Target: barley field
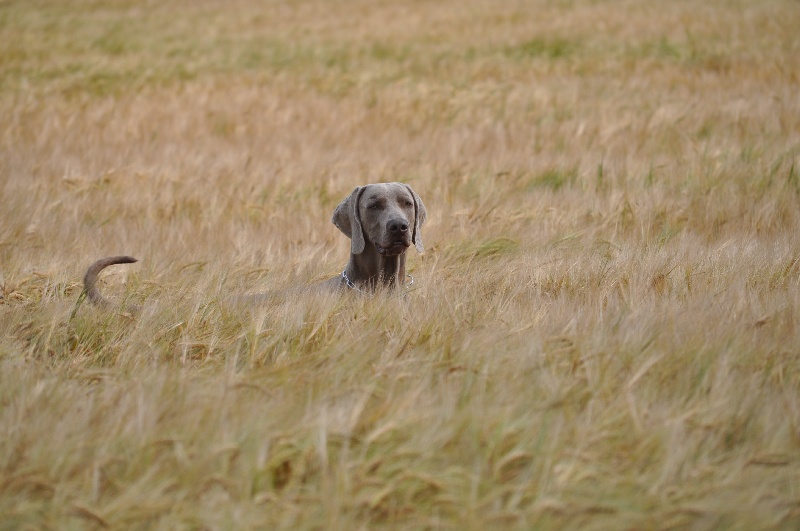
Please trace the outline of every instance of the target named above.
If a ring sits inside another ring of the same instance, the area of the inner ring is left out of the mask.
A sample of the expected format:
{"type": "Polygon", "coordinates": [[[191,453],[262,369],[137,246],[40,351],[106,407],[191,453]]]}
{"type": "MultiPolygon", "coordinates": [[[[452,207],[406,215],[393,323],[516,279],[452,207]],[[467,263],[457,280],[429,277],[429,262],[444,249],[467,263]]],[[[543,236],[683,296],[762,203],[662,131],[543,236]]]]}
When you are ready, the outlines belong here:
{"type": "Polygon", "coordinates": [[[799,529],[800,521],[800,3],[793,0],[295,0],[2,0],[0,12],[0,530],[145,529],[799,529]],[[316,295],[284,290],[341,273],[350,243],[330,222],[332,210],[359,184],[400,180],[413,186],[427,206],[424,255],[410,250],[407,265],[417,281],[407,295],[316,295]],[[103,311],[83,301],[81,278],[94,259],[128,253],[141,261],[104,271],[102,289],[115,305],[103,311]],[[256,306],[236,302],[231,295],[271,290],[280,294],[256,306]]]}

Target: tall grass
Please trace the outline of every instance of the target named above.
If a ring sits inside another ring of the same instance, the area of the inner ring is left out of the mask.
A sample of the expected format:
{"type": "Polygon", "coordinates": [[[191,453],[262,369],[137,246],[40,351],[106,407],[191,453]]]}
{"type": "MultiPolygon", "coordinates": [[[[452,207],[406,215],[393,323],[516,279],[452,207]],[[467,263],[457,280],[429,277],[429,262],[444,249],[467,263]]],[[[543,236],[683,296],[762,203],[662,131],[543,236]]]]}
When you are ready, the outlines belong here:
{"type": "Polygon", "coordinates": [[[495,528],[796,528],[800,523],[800,89],[800,5],[788,0],[683,2],[307,1],[0,2],[0,529],[495,528]],[[329,221],[332,210],[357,184],[395,180],[411,183],[427,205],[426,254],[408,256],[416,288],[405,296],[286,296],[248,307],[228,295],[307,284],[340,273],[350,245],[329,221]],[[138,257],[140,264],[110,269],[101,282],[119,310],[97,310],[80,300],[80,277],[94,258],[123,253],[138,257]]]}

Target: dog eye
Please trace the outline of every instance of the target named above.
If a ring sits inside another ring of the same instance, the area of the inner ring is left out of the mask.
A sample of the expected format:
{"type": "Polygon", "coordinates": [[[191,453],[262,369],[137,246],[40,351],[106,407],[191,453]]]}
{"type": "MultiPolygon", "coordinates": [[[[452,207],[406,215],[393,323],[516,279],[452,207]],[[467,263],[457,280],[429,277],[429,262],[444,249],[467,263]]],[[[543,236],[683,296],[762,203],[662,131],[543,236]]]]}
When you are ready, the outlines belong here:
{"type": "Polygon", "coordinates": [[[380,203],[371,203],[367,205],[367,209],[370,210],[376,210],[380,208],[381,207],[380,203]]]}
{"type": "Polygon", "coordinates": [[[409,200],[404,200],[403,203],[404,206],[409,207],[413,206],[413,202],[412,202],[409,200]]]}

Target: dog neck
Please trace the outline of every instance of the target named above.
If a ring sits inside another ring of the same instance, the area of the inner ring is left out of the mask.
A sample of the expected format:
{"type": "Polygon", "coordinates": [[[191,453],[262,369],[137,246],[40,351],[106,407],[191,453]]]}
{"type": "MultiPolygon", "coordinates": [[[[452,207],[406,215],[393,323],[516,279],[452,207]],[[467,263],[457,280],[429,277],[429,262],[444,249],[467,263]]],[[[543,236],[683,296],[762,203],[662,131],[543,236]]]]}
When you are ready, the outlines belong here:
{"type": "Polygon", "coordinates": [[[378,252],[374,245],[368,244],[361,254],[351,254],[350,260],[345,269],[346,276],[357,288],[370,291],[382,288],[394,288],[404,285],[406,277],[405,264],[406,252],[393,256],[385,256],[378,252]]]}

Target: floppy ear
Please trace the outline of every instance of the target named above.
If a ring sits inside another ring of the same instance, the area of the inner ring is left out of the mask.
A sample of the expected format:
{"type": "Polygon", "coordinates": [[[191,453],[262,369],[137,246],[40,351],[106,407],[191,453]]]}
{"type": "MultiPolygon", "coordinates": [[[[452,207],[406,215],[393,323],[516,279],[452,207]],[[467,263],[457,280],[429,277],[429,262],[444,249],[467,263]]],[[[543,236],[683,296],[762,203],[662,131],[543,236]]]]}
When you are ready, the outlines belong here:
{"type": "Polygon", "coordinates": [[[415,219],[414,230],[412,236],[412,242],[414,243],[415,247],[419,253],[424,253],[424,247],[421,232],[421,227],[427,219],[427,213],[424,205],[418,194],[409,186],[405,185],[413,197],[415,209],[415,219]]]}
{"type": "Polygon", "coordinates": [[[354,191],[336,207],[332,217],[332,223],[351,239],[351,254],[359,254],[363,252],[365,245],[358,207],[361,194],[366,187],[356,187],[354,191]]]}

